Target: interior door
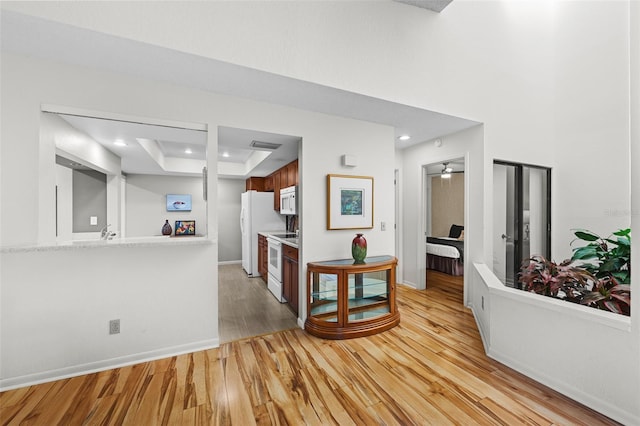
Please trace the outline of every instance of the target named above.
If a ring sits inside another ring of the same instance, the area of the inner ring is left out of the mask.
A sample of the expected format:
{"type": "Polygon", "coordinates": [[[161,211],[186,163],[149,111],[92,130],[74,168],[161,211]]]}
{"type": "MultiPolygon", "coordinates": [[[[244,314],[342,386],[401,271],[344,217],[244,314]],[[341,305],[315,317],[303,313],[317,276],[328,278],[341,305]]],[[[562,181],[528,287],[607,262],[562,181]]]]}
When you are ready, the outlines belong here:
{"type": "Polygon", "coordinates": [[[550,259],[550,169],[532,166],[496,162],[493,169],[494,185],[493,270],[497,277],[507,286],[519,288],[518,277],[522,262],[534,255],[541,255],[550,259]]]}
{"type": "Polygon", "coordinates": [[[501,282],[509,286],[513,287],[515,278],[514,264],[516,227],[516,222],[514,204],[514,199],[515,167],[503,164],[494,164],[494,189],[493,194],[494,200],[494,207],[493,212],[494,216],[493,237],[493,268],[494,272],[501,282]]]}

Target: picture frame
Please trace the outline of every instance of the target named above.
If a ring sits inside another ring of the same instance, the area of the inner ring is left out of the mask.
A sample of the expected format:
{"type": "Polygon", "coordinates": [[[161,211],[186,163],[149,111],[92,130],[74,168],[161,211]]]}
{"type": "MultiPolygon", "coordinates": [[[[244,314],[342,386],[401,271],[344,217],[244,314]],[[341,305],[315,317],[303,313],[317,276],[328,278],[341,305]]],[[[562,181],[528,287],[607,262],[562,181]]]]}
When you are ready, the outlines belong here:
{"type": "Polygon", "coordinates": [[[369,229],[373,228],[373,186],[374,182],[373,177],[367,176],[356,176],[333,174],[327,174],[327,230],[348,229],[369,229]]]}
{"type": "Polygon", "coordinates": [[[166,194],[166,209],[168,212],[177,211],[186,212],[192,210],[192,199],[191,194],[166,194]]]}
{"type": "Polygon", "coordinates": [[[195,235],[196,224],[195,220],[175,220],[175,229],[174,234],[176,237],[181,236],[191,236],[195,235]]]}

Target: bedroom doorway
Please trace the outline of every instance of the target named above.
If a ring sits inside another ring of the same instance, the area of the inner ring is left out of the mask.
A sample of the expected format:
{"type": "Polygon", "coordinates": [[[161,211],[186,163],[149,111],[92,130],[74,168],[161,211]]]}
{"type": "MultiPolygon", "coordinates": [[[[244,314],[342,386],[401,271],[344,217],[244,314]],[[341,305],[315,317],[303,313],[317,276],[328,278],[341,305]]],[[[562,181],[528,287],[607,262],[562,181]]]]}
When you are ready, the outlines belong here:
{"type": "Polygon", "coordinates": [[[440,284],[444,281],[463,286],[464,276],[464,232],[466,212],[465,205],[466,192],[465,167],[465,157],[456,157],[423,166],[423,207],[422,222],[423,236],[420,246],[421,284],[420,288],[429,289],[429,281],[440,284]]]}

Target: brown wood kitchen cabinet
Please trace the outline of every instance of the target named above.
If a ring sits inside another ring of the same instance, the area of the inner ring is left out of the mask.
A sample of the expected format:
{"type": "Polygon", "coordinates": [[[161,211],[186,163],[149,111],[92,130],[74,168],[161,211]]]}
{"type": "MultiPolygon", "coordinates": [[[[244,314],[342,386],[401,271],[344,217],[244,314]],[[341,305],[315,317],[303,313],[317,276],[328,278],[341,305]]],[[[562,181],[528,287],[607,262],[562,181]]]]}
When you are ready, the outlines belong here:
{"type": "Polygon", "coordinates": [[[298,266],[298,249],[285,244],[283,244],[283,296],[286,300],[288,304],[297,315],[298,312],[299,285],[298,266]]]}
{"type": "Polygon", "coordinates": [[[273,178],[274,201],[274,210],[279,211],[280,211],[280,200],[281,178],[281,173],[280,169],[279,169],[271,175],[273,178]]]}
{"type": "Polygon", "coordinates": [[[263,235],[258,234],[258,272],[266,284],[268,277],[267,278],[268,271],[268,247],[267,238],[263,235]]]}
{"type": "Polygon", "coordinates": [[[274,190],[274,182],[273,175],[270,175],[264,178],[264,190],[267,192],[273,192],[274,190]]]}
{"type": "Polygon", "coordinates": [[[246,191],[254,190],[257,191],[261,192],[265,191],[264,183],[264,178],[258,177],[250,177],[246,179],[246,191]]]}
{"type": "Polygon", "coordinates": [[[285,166],[286,170],[287,178],[287,184],[286,186],[291,186],[298,185],[298,160],[295,160],[285,166]]]}

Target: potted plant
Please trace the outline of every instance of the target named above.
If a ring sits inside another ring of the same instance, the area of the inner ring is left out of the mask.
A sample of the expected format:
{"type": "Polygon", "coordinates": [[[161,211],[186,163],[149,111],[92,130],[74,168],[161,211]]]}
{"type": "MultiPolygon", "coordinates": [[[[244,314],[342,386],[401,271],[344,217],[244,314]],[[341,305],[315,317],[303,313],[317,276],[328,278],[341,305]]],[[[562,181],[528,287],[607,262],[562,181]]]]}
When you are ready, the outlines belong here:
{"type": "Polygon", "coordinates": [[[586,246],[573,248],[573,256],[559,264],[538,255],[533,256],[523,262],[518,280],[522,285],[523,290],[625,315],[630,315],[630,229],[624,229],[616,232],[606,239],[592,232],[584,230],[577,230],[573,233],[577,238],[571,244],[578,240],[588,242],[586,246]]]}
{"type": "Polygon", "coordinates": [[[522,284],[523,290],[543,295],[567,300],[576,303],[581,303],[585,292],[585,288],[589,287],[596,279],[590,272],[573,264],[571,260],[566,260],[558,264],[539,255],[535,255],[523,262],[519,276],[519,280],[522,284]]]}
{"type": "Polygon", "coordinates": [[[586,294],[581,303],[618,313],[630,316],[630,282],[631,268],[630,259],[631,239],[630,234],[631,230],[628,228],[617,231],[605,239],[590,231],[584,230],[575,230],[574,235],[578,238],[572,242],[579,241],[587,241],[587,246],[573,248],[572,261],[580,262],[582,267],[598,278],[590,292],[586,294]]]}

